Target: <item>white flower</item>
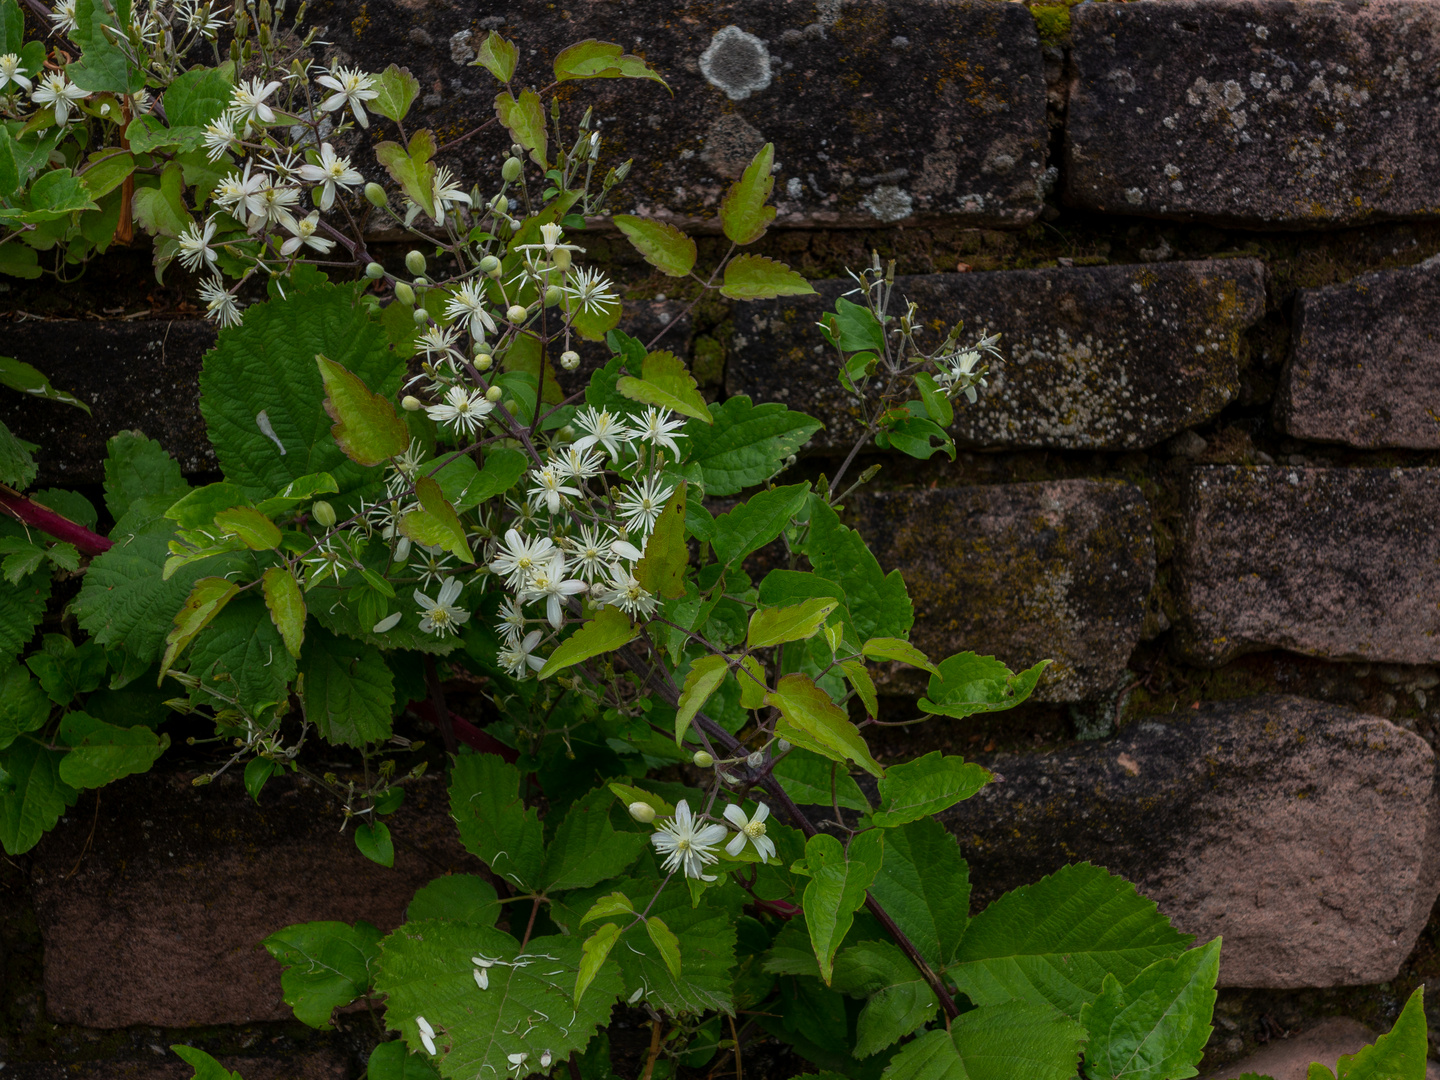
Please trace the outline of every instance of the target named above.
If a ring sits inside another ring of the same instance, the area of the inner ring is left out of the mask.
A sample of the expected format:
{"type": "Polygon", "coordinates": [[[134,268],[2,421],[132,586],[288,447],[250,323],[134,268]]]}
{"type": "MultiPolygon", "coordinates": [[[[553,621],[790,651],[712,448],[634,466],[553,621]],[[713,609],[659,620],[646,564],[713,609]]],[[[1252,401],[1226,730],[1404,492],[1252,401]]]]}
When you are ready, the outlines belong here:
{"type": "Polygon", "coordinates": [[[449,568],[450,556],[441,548],[424,547],[422,551],[421,557],[411,564],[410,569],[418,575],[422,587],[432,583],[439,583],[446,575],[449,568]]]}
{"type": "Polygon", "coordinates": [[[421,607],[420,629],[427,633],[434,633],[443,637],[448,633],[459,633],[459,627],[469,620],[470,613],[453,605],[462,590],[462,583],[454,578],[449,578],[442,583],[437,599],[433,601],[418,589],[414,591],[414,599],[421,607]]]}
{"type": "Polygon", "coordinates": [[[483,342],[486,330],[492,333],[496,332],[496,325],[492,317],[485,308],[484,300],[479,287],[474,282],[468,281],[460,285],[455,294],[448,300],[444,314],[452,320],[463,318],[467,320],[469,332],[476,342],[483,342]]]}
{"type": "Polygon", "coordinates": [[[500,553],[490,565],[491,572],[505,578],[507,587],[513,590],[519,590],[525,586],[530,575],[537,566],[548,560],[556,545],[547,537],[525,538],[514,528],[507,530],[500,553]]]}
{"type": "Polygon", "coordinates": [[[553,466],[563,477],[584,480],[597,476],[602,467],[602,461],[599,455],[588,452],[588,448],[580,449],[572,444],[563,451],[558,458],[552,461],[553,466]]]}
{"type": "Polygon", "coordinates": [[[724,811],[724,816],[738,830],[736,834],[726,845],[726,851],[733,857],[739,855],[747,841],[753,844],[755,851],[766,861],[775,856],[775,844],[766,834],[765,821],[769,814],[768,806],[764,802],[758,803],[754,816],[747,816],[738,804],[729,804],[724,811]]]}
{"type": "Polygon", "coordinates": [[[52,10],[50,17],[52,24],[52,31],[67,34],[77,29],[77,4],[76,0],[61,0],[52,10]]]}
{"type": "Polygon", "coordinates": [[[527,621],[521,604],[516,598],[507,597],[500,607],[501,620],[496,624],[496,630],[508,645],[512,645],[519,641],[524,634],[527,621]]]}
{"type": "Polygon", "coordinates": [[[471,197],[456,183],[449,167],[440,167],[433,182],[432,195],[435,208],[434,220],[437,225],[443,224],[446,213],[455,204],[463,203],[467,206],[471,206],[471,197]]]}
{"type": "Polygon", "coordinates": [[[616,295],[612,290],[610,284],[599,270],[593,269],[576,270],[567,285],[562,287],[566,295],[572,303],[572,311],[576,309],[596,315],[604,314],[607,307],[617,301],[616,295]]]}
{"type": "Polygon", "coordinates": [[[675,816],[663,823],[651,837],[652,844],[658,852],[666,856],[662,865],[665,870],[672,873],[681,868],[687,877],[698,878],[702,876],[704,866],[719,861],[713,849],[727,834],[725,827],[718,824],[699,826],[693,817],[686,800],[682,800],[677,804],[675,816]]]}
{"type": "Polygon", "coordinates": [[[281,254],[288,257],[293,255],[304,245],[316,250],[322,254],[328,254],[334,246],[335,241],[314,235],[320,222],[319,211],[315,210],[299,221],[289,225],[293,235],[281,245],[281,254]]]}
{"type": "Polygon", "coordinates": [[[553,255],[557,250],[564,251],[577,251],[582,252],[586,249],[572,244],[563,244],[559,242],[562,234],[562,226],[557,223],[548,223],[540,226],[542,244],[533,244],[519,245],[515,250],[526,251],[537,251],[542,250],[549,255],[553,255]]]}
{"type": "Polygon", "coordinates": [[[631,429],[631,437],[649,442],[652,446],[663,447],[669,450],[678,460],[681,453],[672,435],[682,429],[685,421],[681,419],[672,419],[668,411],[651,406],[647,408],[639,423],[631,429]]]}
{"type": "Polygon", "coordinates": [[[597,444],[603,447],[612,459],[620,456],[622,441],[628,440],[630,433],[621,416],[612,413],[607,409],[597,409],[592,405],[574,417],[574,424],[586,433],[572,445],[576,450],[583,451],[597,444]]]}
{"type": "Polygon", "coordinates": [[[300,179],[300,169],[303,163],[294,151],[283,151],[276,148],[269,157],[260,159],[261,166],[273,173],[278,180],[285,182],[292,182],[300,179]]]}
{"type": "Polygon", "coordinates": [[[263,211],[264,202],[261,193],[268,181],[264,174],[251,175],[252,162],[247,160],[243,174],[234,171],[222,178],[215,190],[214,199],[217,205],[229,210],[240,224],[245,224],[250,214],[263,211]]]}
{"type": "Polygon", "coordinates": [[[646,590],[624,565],[617,562],[609,567],[609,576],[604,588],[595,598],[597,603],[618,608],[631,617],[647,618],[656,610],[657,602],[653,594],[646,590]]]}
{"type": "Polygon", "coordinates": [[[664,483],[658,474],[641,481],[623,493],[616,501],[616,507],[628,530],[648,536],[674,490],[664,483]]]}
{"type": "Polygon", "coordinates": [[[416,1016],[416,1023],[422,1043],[432,1056],[437,1053],[434,1038],[435,1033],[433,1029],[423,1016],[416,1016]]]}
{"type": "Polygon", "coordinates": [[[586,591],[587,585],[583,580],[567,578],[565,561],[562,553],[556,549],[548,561],[539,565],[532,571],[527,584],[521,595],[522,602],[528,603],[544,600],[547,606],[546,611],[548,620],[554,629],[559,629],[563,622],[563,605],[568,597],[586,591]]]}
{"type": "Polygon", "coordinates": [[[316,83],[335,92],[321,103],[320,109],[327,112],[349,105],[358,123],[368,129],[369,120],[361,103],[378,97],[380,92],[373,87],[374,77],[357,69],[349,69],[336,64],[327,74],[317,77],[316,83]]]}
{"type": "Polygon", "coordinates": [[[328,211],[333,205],[337,186],[348,191],[354,186],[363,182],[363,175],[351,167],[350,159],[336,154],[331,144],[327,142],[321,145],[318,165],[304,164],[297,170],[301,179],[314,183],[323,183],[320,209],[328,211]]]}
{"type": "Polygon", "coordinates": [[[0,56],[0,92],[4,91],[11,82],[27,91],[31,90],[32,86],[31,80],[23,74],[24,69],[20,65],[20,59],[17,53],[8,53],[0,56]]]}
{"type": "Polygon", "coordinates": [[[524,678],[530,670],[538,671],[543,668],[546,662],[545,658],[530,655],[541,639],[543,631],[533,630],[520,641],[511,643],[498,651],[497,658],[503,669],[511,676],[517,678],[524,678]]]}
{"type": "Polygon", "coordinates": [[[579,538],[567,540],[567,545],[574,559],[578,576],[588,582],[593,582],[606,571],[611,556],[612,538],[601,536],[599,527],[591,525],[581,525],[579,538]]]}
{"type": "Polygon", "coordinates": [[[280,81],[263,82],[260,77],[247,80],[242,80],[232,88],[230,112],[234,119],[243,122],[246,132],[256,120],[262,124],[273,124],[276,119],[274,110],[266,103],[266,99],[282,85],[280,81]]]}
{"type": "Polygon", "coordinates": [[[458,328],[445,328],[436,324],[429,327],[417,340],[417,344],[425,353],[427,357],[437,353],[441,356],[442,360],[448,360],[459,334],[458,328]]]}
{"type": "Polygon", "coordinates": [[[204,3],[184,3],[177,6],[177,10],[189,31],[211,38],[227,25],[225,20],[216,15],[211,9],[211,0],[204,3]]]}
{"type": "Polygon", "coordinates": [[[204,144],[207,149],[207,157],[212,162],[217,162],[232,146],[238,138],[232,118],[227,115],[222,115],[207,125],[204,130],[204,144]]]}
{"type": "Polygon", "coordinates": [[[241,321],[240,307],[235,298],[225,287],[222,279],[215,277],[200,286],[200,296],[206,305],[206,317],[215,320],[221,327],[238,326],[241,321]]]}
{"type": "Polygon", "coordinates": [[[532,505],[538,510],[542,504],[553,514],[558,514],[567,496],[579,496],[579,489],[565,484],[565,475],[556,463],[552,462],[543,467],[531,470],[530,477],[535,486],[530,491],[528,497],[532,505]]]}
{"type": "Polygon", "coordinates": [[[217,258],[216,252],[208,245],[215,235],[216,228],[214,220],[207,220],[202,230],[198,223],[192,223],[177,239],[179,250],[178,258],[184,267],[192,272],[198,270],[203,262],[213,269],[217,258]]]}
{"type": "Polygon", "coordinates": [[[301,194],[300,188],[285,186],[275,186],[268,176],[263,178],[263,184],[255,194],[247,197],[247,205],[253,216],[247,227],[247,231],[254,235],[267,226],[280,225],[293,233],[298,232],[299,226],[290,209],[298,204],[301,194]]]}
{"type": "Polygon", "coordinates": [[[494,407],[493,403],[487,400],[484,391],[467,389],[461,386],[452,386],[447,390],[443,404],[428,406],[425,411],[428,417],[435,422],[451,426],[455,431],[468,437],[472,436],[494,407]]]}
{"type": "Polygon", "coordinates": [[[63,72],[50,72],[43,76],[38,87],[32,92],[32,101],[38,105],[52,104],[57,125],[64,126],[68,121],[72,102],[82,100],[88,96],[88,92],[73,84],[63,72]]]}

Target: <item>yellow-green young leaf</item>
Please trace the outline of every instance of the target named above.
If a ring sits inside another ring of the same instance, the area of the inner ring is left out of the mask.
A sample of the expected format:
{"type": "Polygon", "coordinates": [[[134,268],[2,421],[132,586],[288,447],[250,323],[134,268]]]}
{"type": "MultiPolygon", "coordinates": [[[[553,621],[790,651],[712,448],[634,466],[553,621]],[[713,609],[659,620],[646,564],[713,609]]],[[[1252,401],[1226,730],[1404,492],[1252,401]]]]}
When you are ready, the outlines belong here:
{"type": "Polygon", "coordinates": [[[773,143],[766,143],[758,152],[739,180],[732,184],[721,204],[720,213],[722,228],[726,237],[739,245],[747,245],[761,238],[776,215],[776,208],[765,205],[774,187],[773,169],[774,155],[773,143]]]}
{"type": "Polygon", "coordinates": [[[492,30],[479,48],[477,58],[471,62],[473,66],[483,66],[502,83],[508,83],[514,75],[518,58],[518,50],[515,45],[492,30]]]}
{"type": "Polygon", "coordinates": [[[753,255],[741,255],[732,260],[726,267],[721,293],[728,298],[743,300],[766,299],[790,295],[810,295],[815,292],[806,279],[783,263],[765,256],[753,255]]]}
{"type": "Polygon", "coordinates": [[[238,506],[217,512],[213,523],[226,533],[237,536],[253,551],[273,550],[279,546],[281,539],[281,531],[269,518],[252,507],[238,506]]]}
{"type": "Polygon", "coordinates": [[[678,979],[681,974],[681,959],[679,939],[660,918],[652,916],[646,922],[646,927],[652,941],[656,946],[672,976],[678,979]]]}
{"type": "Polygon", "coordinates": [[[687,483],[681,481],[657,519],[654,530],[646,543],[644,556],[636,567],[635,577],[646,590],[657,596],[672,598],[684,595],[684,574],[688,561],[688,550],[685,538],[685,524],[687,483]]]}
{"type": "Polygon", "coordinates": [[[610,218],[646,261],[668,276],[682,278],[689,275],[697,259],[696,242],[676,227],[667,223],[644,219],[631,215],[616,215],[610,218]]]}
{"type": "Polygon", "coordinates": [[[693,661],[677,704],[675,738],[677,745],[683,745],[683,740],[694,717],[725,678],[729,668],[725,656],[710,654],[693,661]]]}
{"type": "Polygon", "coordinates": [[[420,129],[411,137],[408,148],[394,142],[382,142],[375,147],[376,158],[409,198],[423,209],[433,218],[435,211],[433,196],[436,167],[431,160],[437,150],[432,132],[427,129],[420,129]]]}
{"type": "Polygon", "coordinates": [[[656,405],[713,424],[713,418],[692,376],[683,361],[670,352],[661,351],[647,354],[642,364],[642,377],[638,380],[629,376],[618,379],[616,389],[625,396],[644,403],[656,405]]]}
{"type": "Polygon", "coordinates": [[[750,710],[758,709],[763,706],[769,689],[765,681],[765,670],[759,659],[753,656],[745,656],[741,660],[737,675],[740,688],[740,701],[743,708],[750,710]]]}
{"type": "Polygon", "coordinates": [[[765,695],[765,703],[780,709],[781,719],[774,730],[777,736],[836,761],[850,760],[878,778],[885,772],[871,755],[865,742],[844,711],[831,700],[829,695],[804,674],[792,673],[781,678],[775,690],[765,695]]]}
{"type": "Polygon", "coordinates": [[[867,715],[873,718],[878,715],[878,699],[875,686],[864,664],[857,660],[845,660],[840,665],[865,708],[867,715]]]}
{"type": "Polygon", "coordinates": [[[438,482],[431,477],[420,477],[416,483],[416,494],[421,509],[407,513],[401,523],[401,531],[422,543],[438,544],[467,563],[474,562],[474,556],[469,546],[464,527],[454,509],[446,499],[438,482]],[[414,524],[424,526],[415,530],[436,537],[430,541],[411,534],[409,527],[416,516],[425,519],[414,524]]]}
{"type": "Polygon", "coordinates": [[[539,673],[539,678],[544,679],[577,663],[620,648],[638,636],[639,631],[624,613],[613,607],[605,607],[592,619],[579,628],[572,636],[558,646],[539,673]]]}
{"type": "Polygon", "coordinates": [[[782,608],[763,608],[756,611],[750,619],[747,641],[749,648],[761,648],[795,640],[807,639],[815,635],[831,612],[838,606],[838,601],[818,596],[801,604],[782,608]]]}
{"type": "Polygon", "coordinates": [[[634,786],[621,783],[611,783],[607,786],[627,807],[636,802],[643,803],[651,807],[659,818],[674,816],[675,809],[674,805],[658,795],[634,786]]]}
{"type": "Polygon", "coordinates": [[[408,69],[392,63],[376,79],[374,85],[379,94],[369,105],[370,110],[397,122],[402,121],[419,93],[419,82],[408,69]]]}
{"type": "Polygon", "coordinates": [[[180,654],[238,592],[240,587],[220,576],[197,579],[185,602],[174,617],[174,627],[166,637],[167,647],[161,663],[158,685],[180,654]]]}
{"type": "Polygon", "coordinates": [[[622,929],[616,923],[605,923],[594,932],[582,945],[583,955],[579,966],[574,994],[574,1001],[578,1005],[587,989],[601,969],[613,946],[618,939],[622,929]]]}
{"type": "Polygon", "coordinates": [[[662,78],[640,57],[624,53],[621,45],[590,39],[568,47],[557,55],[554,62],[554,70],[557,82],[575,79],[606,78],[630,78],[651,79],[670,89],[662,78]]]}
{"type": "Polygon", "coordinates": [[[890,660],[903,662],[936,675],[940,674],[939,668],[935,665],[917,648],[910,643],[902,639],[890,637],[880,637],[867,640],[861,647],[862,654],[873,660],[890,660]]]}
{"type": "Polygon", "coordinates": [[[629,898],[620,892],[613,892],[595,901],[587,912],[580,920],[579,925],[598,919],[611,916],[633,915],[634,911],[633,905],[629,898]]]}
{"type": "Polygon", "coordinates": [[[525,89],[517,98],[507,91],[503,91],[495,97],[496,113],[501,122],[509,131],[514,141],[529,151],[533,161],[542,168],[546,168],[547,132],[545,114],[540,98],[533,90],[525,89]]]}
{"type": "Polygon", "coordinates": [[[289,653],[298,659],[304,638],[306,607],[302,592],[292,573],[285,567],[276,566],[266,570],[262,578],[262,587],[267,607],[289,653]]]}
{"type": "Polygon", "coordinates": [[[135,160],[132,154],[124,150],[107,150],[92,156],[82,172],[78,174],[93,200],[98,199],[119,187],[135,169],[135,160]]]}
{"type": "Polygon", "coordinates": [[[318,354],[316,358],[326,393],[324,404],[327,413],[335,422],[330,432],[341,450],[353,461],[364,466],[377,465],[407,451],[409,443],[408,427],[388,400],[371,392],[362,380],[339,364],[318,354]]]}
{"type": "Polygon", "coordinates": [[[193,222],[184,200],[183,167],[172,161],[162,170],[158,187],[137,187],[132,196],[132,207],[136,221],[147,233],[176,238],[193,222]]]}

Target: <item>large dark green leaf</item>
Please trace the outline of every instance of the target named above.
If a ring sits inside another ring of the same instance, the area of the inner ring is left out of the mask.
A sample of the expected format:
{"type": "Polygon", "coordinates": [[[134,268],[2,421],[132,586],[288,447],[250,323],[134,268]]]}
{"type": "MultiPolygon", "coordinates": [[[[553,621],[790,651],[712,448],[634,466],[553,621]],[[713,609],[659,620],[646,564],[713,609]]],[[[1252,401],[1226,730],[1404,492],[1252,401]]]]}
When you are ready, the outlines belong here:
{"type": "Polygon", "coordinates": [[[467,754],[457,758],[451,773],[450,798],[452,815],[458,824],[461,840],[466,849],[489,865],[493,872],[525,890],[538,884],[544,859],[542,827],[535,810],[525,808],[520,796],[521,774],[516,767],[491,754],[467,754]]]}
{"type": "Polygon", "coordinates": [[[884,863],[870,891],[925,958],[937,971],[950,961],[964,934],[967,922],[970,889],[967,866],[953,837],[934,819],[923,819],[886,831],[884,863]]]}
{"type": "Polygon", "coordinates": [[[694,419],[686,424],[685,433],[691,440],[689,462],[700,467],[706,496],[730,495],[767,480],[778,472],[787,458],[794,454],[822,426],[821,422],[776,403],[753,405],[750,398],[738,394],[711,408],[713,425],[694,419]]]}
{"type": "Polygon", "coordinates": [[[391,732],[391,715],[394,702],[393,677],[380,652],[371,645],[334,635],[322,627],[312,625],[307,633],[298,669],[304,677],[304,697],[307,718],[327,741],[358,747],[388,738],[391,732]]]}
{"type": "Polygon", "coordinates": [[[817,574],[836,583],[844,590],[857,635],[861,641],[876,637],[904,637],[914,623],[913,608],[900,572],[894,569],[887,575],[858,533],[840,523],[838,516],[821,498],[813,497],[811,501],[810,530],[805,552],[817,574]]]}

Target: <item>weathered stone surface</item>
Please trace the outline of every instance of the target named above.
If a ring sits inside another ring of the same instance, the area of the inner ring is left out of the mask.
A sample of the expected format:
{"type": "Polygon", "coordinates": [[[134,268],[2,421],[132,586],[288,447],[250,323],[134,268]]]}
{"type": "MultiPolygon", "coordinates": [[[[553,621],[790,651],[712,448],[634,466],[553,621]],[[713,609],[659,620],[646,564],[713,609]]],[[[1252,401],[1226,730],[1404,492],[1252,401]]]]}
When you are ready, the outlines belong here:
{"type": "Polygon", "coordinates": [[[1273,2],[1269,0],[1154,0],[1122,5],[1086,4],[1072,12],[1074,72],[1066,125],[1066,198],[1077,206],[1114,213],[1176,216],[1250,225],[1307,227],[1430,214],[1440,208],[1440,151],[1433,137],[1440,42],[1440,12],[1433,3],[1273,2]]]}
{"type": "MultiPolygon", "coordinates": [[[[13,1065],[5,1071],[7,1080],[192,1080],[196,1071],[168,1051],[164,1058],[133,1060],[120,1059],[70,1064],[13,1065]]],[[[354,1073],[342,1054],[325,1051],[308,1051],[296,1054],[252,1056],[218,1055],[216,1060],[246,1080],[349,1080],[354,1073]]]]}
{"type": "Polygon", "coordinates": [[[1190,471],[1182,489],[1183,528],[1177,552],[1178,644],[1187,655],[1202,663],[1218,665],[1242,653],[1275,647],[1335,659],[1357,659],[1416,664],[1440,661],[1440,529],[1440,469],[1312,468],[1213,466],[1190,471]]]}
{"type": "MultiPolygon", "coordinates": [[[[1357,1053],[1361,1048],[1374,1042],[1378,1034],[1359,1021],[1348,1017],[1337,1017],[1323,1021],[1313,1028],[1283,1040],[1274,1040],[1269,1045],[1240,1061],[1208,1075],[1205,1080],[1236,1080],[1249,1073],[1270,1077],[1274,1080],[1306,1080],[1310,1063],[1319,1062],[1333,1071],[1340,1056],[1357,1053]]],[[[1440,1080],[1440,1064],[1429,1060],[1426,1065],[1426,1080],[1440,1080]]]]}
{"type": "Polygon", "coordinates": [[[1299,290],[1295,307],[1292,353],[1276,394],[1276,415],[1281,427],[1293,436],[1370,447],[1440,448],[1440,279],[1440,263],[1431,260],[1417,267],[1375,272],[1334,287],[1299,290]]]}
{"type": "MultiPolygon", "coordinates": [[[[884,3],[775,4],[769,0],[675,4],[578,0],[561,11],[552,4],[525,0],[485,11],[445,5],[422,9],[407,0],[370,0],[362,10],[339,0],[319,0],[307,18],[335,48],[326,52],[377,72],[393,61],[411,68],[423,93],[406,126],[431,125],[445,141],[491,117],[497,84],[485,70],[464,65],[492,28],[517,42],[521,50],[516,85],[542,87],[552,82],[552,60],[562,48],[589,38],[612,41],[645,58],[671,85],[673,97],[656,83],[600,80],[564,83],[558,91],[571,126],[591,104],[604,140],[603,166],[634,157],[637,167],[618,197],[617,208],[694,220],[714,218],[726,188],[766,141],[775,143],[775,193],[781,223],[872,225],[940,213],[979,223],[1023,224],[1040,211],[1047,139],[1042,58],[1033,23],[1025,10],[976,0],[890,0],[884,3]]],[[[484,188],[510,138],[491,129],[440,158],[484,188]]],[[[378,121],[368,138],[393,138],[393,126],[378,121]]],[[[378,171],[368,151],[355,159],[367,176],[378,171]]]]}
{"type": "MultiPolygon", "coordinates": [[[[958,401],[952,433],[959,443],[976,446],[1076,449],[1128,449],[1152,446],[1215,415],[1237,392],[1242,333],[1264,310],[1264,270],[1257,261],[1236,259],[1148,265],[930,275],[898,278],[894,295],[917,303],[934,347],[958,320],[977,336],[984,329],[1000,332],[1005,361],[975,407],[958,401]]],[[[819,296],[737,306],[726,391],[785,403],[821,417],[828,426],[811,446],[818,449],[848,449],[864,426],[855,400],[838,384],[833,350],[824,344],[815,323],[854,282],[834,280],[814,283],[819,296]]]]}
{"type": "Polygon", "coordinates": [[[397,842],[394,869],[383,868],[360,856],[349,833],[340,834],[340,813],[316,788],[277,778],[266,785],[257,808],[234,776],[197,790],[186,775],[146,774],[105,788],[89,851],[84,850],[92,822],[85,801],[35,849],[33,897],[44,943],[44,977],[47,1009],[54,1020],[104,1029],[141,1024],[176,1027],[290,1018],[280,990],[280,968],[259,944],[264,937],[295,922],[366,919],[385,930],[395,927],[416,888],[449,871],[479,872],[480,864],[459,848],[441,778],[407,785],[407,802],[389,821],[397,842]]]}
{"type": "Polygon", "coordinates": [[[997,893],[1085,859],[1132,879],[1178,927],[1204,941],[1223,934],[1220,985],[1285,988],[1374,983],[1392,979],[1414,945],[1440,889],[1440,797],[1436,790],[1434,754],[1425,740],[1382,719],[1298,697],[1269,696],[1202,705],[1198,710],[1129,725],[1117,737],[1036,756],[1001,756],[985,762],[1005,779],[941,816],[958,838],[986,903],[997,893]]]}
{"type": "MultiPolygon", "coordinates": [[[[1139,637],[1155,569],[1148,503],[1137,487],[1120,481],[1064,480],[1051,482],[876,493],[853,499],[857,526],[884,568],[900,568],[915,607],[916,623],[911,639],[934,659],[969,650],[996,656],[1017,670],[1047,658],[1053,659],[1036,692],[1041,700],[1077,700],[1096,696],[1114,688],[1139,637]]],[[[900,669],[890,679],[891,688],[924,691],[913,669],[900,669]]]]}

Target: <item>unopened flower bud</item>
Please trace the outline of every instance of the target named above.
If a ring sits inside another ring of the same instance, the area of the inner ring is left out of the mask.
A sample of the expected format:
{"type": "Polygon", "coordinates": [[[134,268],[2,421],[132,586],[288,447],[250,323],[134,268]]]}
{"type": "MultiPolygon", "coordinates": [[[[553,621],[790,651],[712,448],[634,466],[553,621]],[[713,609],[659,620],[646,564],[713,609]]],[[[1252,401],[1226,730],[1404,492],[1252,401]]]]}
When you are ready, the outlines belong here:
{"type": "Polygon", "coordinates": [[[551,285],[546,288],[544,295],[544,305],[547,307],[552,307],[558,304],[563,297],[563,291],[558,285],[551,285]]]}
{"type": "Polygon", "coordinates": [[[508,182],[514,182],[520,179],[523,167],[523,164],[518,157],[508,157],[502,165],[502,177],[508,182]]]}
{"type": "Polygon", "coordinates": [[[562,368],[567,371],[573,371],[578,368],[580,361],[579,354],[572,350],[567,350],[560,355],[560,364],[562,368]]]}
{"type": "Polygon", "coordinates": [[[746,761],[747,765],[752,768],[758,768],[762,766],[764,762],[764,754],[760,751],[755,751],[748,755],[746,761]]]}
{"type": "Polygon", "coordinates": [[[576,440],[578,436],[576,429],[571,425],[568,424],[561,427],[556,433],[556,438],[562,442],[572,442],[576,440]]]}
{"type": "Polygon", "coordinates": [[[551,257],[553,266],[562,271],[570,268],[572,264],[572,258],[570,250],[563,248],[556,248],[551,257]]]}
{"type": "Polygon", "coordinates": [[[493,402],[500,400],[503,392],[501,388],[497,386],[491,386],[486,392],[485,396],[488,401],[493,402]]]}
{"type": "Polygon", "coordinates": [[[509,307],[506,312],[506,318],[511,322],[517,324],[521,324],[525,322],[528,317],[528,309],[524,306],[516,304],[509,307]]]}
{"type": "Polygon", "coordinates": [[[364,192],[366,198],[374,207],[383,208],[388,205],[388,196],[383,187],[377,183],[371,182],[366,184],[364,192]]]}
{"type": "Polygon", "coordinates": [[[787,753],[792,749],[792,744],[787,740],[782,738],[777,740],[776,745],[778,753],[782,754],[787,753]]]}
{"type": "Polygon", "coordinates": [[[645,802],[636,801],[628,805],[628,810],[633,819],[643,824],[649,824],[655,819],[656,815],[655,809],[645,802]]]}
{"type": "Polygon", "coordinates": [[[493,363],[493,357],[487,353],[478,353],[474,359],[474,365],[478,371],[483,372],[489,370],[493,363]]]}
{"type": "Polygon", "coordinates": [[[492,276],[499,274],[501,266],[500,260],[495,255],[488,255],[481,259],[479,266],[481,273],[492,276]]]}
{"type": "Polygon", "coordinates": [[[312,508],[312,516],[321,526],[327,529],[332,528],[336,522],[336,514],[332,505],[328,501],[320,500],[313,503],[312,508]]]}
{"type": "Polygon", "coordinates": [[[523,157],[525,150],[520,144],[516,143],[511,145],[510,152],[512,156],[518,158],[523,157]]]}
{"type": "Polygon", "coordinates": [[[413,289],[407,282],[397,282],[395,286],[395,296],[398,301],[408,307],[413,307],[415,303],[415,294],[413,289]]]}
{"type": "Polygon", "coordinates": [[[422,307],[414,309],[413,318],[417,326],[424,326],[428,324],[430,316],[427,310],[422,307]]]}
{"type": "Polygon", "coordinates": [[[367,278],[374,280],[378,280],[383,277],[385,272],[383,266],[377,262],[369,262],[365,271],[367,278]]]}
{"type": "Polygon", "coordinates": [[[413,412],[420,411],[424,406],[422,401],[413,395],[406,395],[401,402],[403,410],[413,412]]]}
{"type": "Polygon", "coordinates": [[[692,759],[695,766],[702,768],[710,768],[714,763],[714,759],[712,755],[704,750],[694,752],[692,759]]]}
{"type": "Polygon", "coordinates": [[[424,254],[417,250],[412,250],[406,254],[405,261],[406,267],[412,275],[423,275],[426,269],[426,260],[424,254]]]}

